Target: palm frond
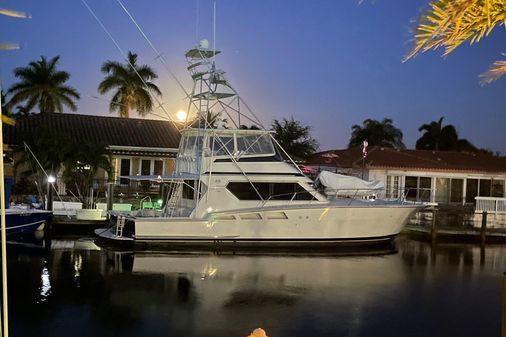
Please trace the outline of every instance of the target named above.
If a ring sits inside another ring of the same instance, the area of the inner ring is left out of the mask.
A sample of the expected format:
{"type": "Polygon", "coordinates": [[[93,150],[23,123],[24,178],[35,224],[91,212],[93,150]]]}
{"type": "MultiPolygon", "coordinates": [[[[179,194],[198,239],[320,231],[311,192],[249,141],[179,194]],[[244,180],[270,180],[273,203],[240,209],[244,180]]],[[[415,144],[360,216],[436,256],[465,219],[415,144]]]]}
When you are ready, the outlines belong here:
{"type": "Polygon", "coordinates": [[[418,25],[415,30],[414,41],[414,45],[410,52],[405,57],[406,60],[414,57],[418,54],[433,49],[444,48],[443,56],[447,56],[464,42],[468,41],[472,44],[478,42],[484,37],[490,34],[494,27],[500,25],[504,26],[506,21],[506,2],[503,0],[433,0],[430,5],[430,9],[419,18],[418,25]]]}
{"type": "Polygon", "coordinates": [[[506,74],[506,60],[497,60],[492,64],[486,72],[480,75],[479,74],[481,84],[487,84],[491,83],[495,81],[505,74],[506,74]]]}

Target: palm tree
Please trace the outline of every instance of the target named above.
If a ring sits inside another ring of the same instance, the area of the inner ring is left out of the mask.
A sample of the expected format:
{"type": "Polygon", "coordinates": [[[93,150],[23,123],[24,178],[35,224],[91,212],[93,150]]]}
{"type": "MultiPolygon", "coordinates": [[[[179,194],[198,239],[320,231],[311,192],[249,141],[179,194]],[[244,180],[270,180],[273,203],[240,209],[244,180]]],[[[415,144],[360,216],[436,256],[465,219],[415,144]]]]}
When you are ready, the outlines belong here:
{"type": "Polygon", "coordinates": [[[303,126],[299,121],[295,121],[293,117],[289,120],[284,118],[282,121],[274,120],[272,124],[272,130],[275,132],[274,137],[284,150],[290,155],[299,158],[306,158],[311,154],[317,151],[319,147],[318,143],[310,134],[310,126],[303,126]]]}
{"type": "MultiPolygon", "coordinates": [[[[494,27],[504,25],[504,20],[506,12],[506,2],[502,0],[472,1],[467,0],[433,0],[430,4],[430,9],[420,16],[414,35],[415,45],[406,57],[407,60],[419,54],[435,48],[444,48],[444,56],[448,55],[464,42],[469,41],[472,43],[478,42],[484,37],[490,34],[494,27]]],[[[500,60],[493,63],[490,67],[488,71],[481,75],[482,79],[482,83],[489,83],[494,81],[506,73],[506,60],[500,60]]]]}
{"type": "Polygon", "coordinates": [[[8,93],[13,95],[8,104],[11,108],[22,102],[26,102],[21,110],[30,111],[36,106],[38,106],[40,113],[55,112],[63,112],[63,106],[69,107],[74,112],[77,108],[75,103],[80,97],[78,92],[72,87],[64,84],[69,80],[70,76],[69,72],[57,70],[57,65],[60,57],[58,56],[48,60],[42,55],[39,61],[31,61],[27,67],[19,67],[14,70],[14,76],[21,80],[9,88],[8,93]]]}
{"type": "Polygon", "coordinates": [[[444,117],[442,117],[437,121],[432,121],[431,123],[420,126],[418,130],[420,132],[424,132],[422,136],[417,140],[416,145],[416,149],[434,150],[449,151],[457,149],[458,137],[456,129],[453,125],[447,125],[443,127],[443,123],[444,117]]]}
{"type": "Polygon", "coordinates": [[[348,148],[356,147],[362,145],[363,141],[367,140],[369,146],[376,146],[398,148],[403,149],[405,146],[402,141],[403,135],[402,131],[394,126],[392,119],[385,118],[381,121],[370,119],[364,120],[362,126],[353,124],[351,137],[348,146],[348,148]]]}
{"type": "Polygon", "coordinates": [[[151,94],[162,96],[160,89],[151,81],[158,77],[154,70],[146,65],[137,66],[137,54],[128,51],[126,64],[113,61],[106,61],[101,68],[102,73],[106,75],[104,79],[99,85],[98,90],[100,94],[104,94],[112,90],[115,90],[109,106],[110,112],[119,112],[120,117],[128,118],[131,110],[136,110],[140,116],[144,116],[153,109],[153,99],[151,94]]]}
{"type": "Polygon", "coordinates": [[[433,121],[428,124],[423,124],[417,131],[424,132],[420,138],[416,141],[416,149],[423,150],[450,151],[475,152],[479,151],[479,149],[466,139],[459,139],[456,128],[450,124],[443,126],[443,121],[444,117],[442,117],[437,121],[433,121]]]}
{"type": "Polygon", "coordinates": [[[224,118],[220,117],[222,116],[221,112],[219,113],[214,113],[211,111],[207,111],[206,116],[205,114],[205,119],[204,121],[204,116],[197,116],[190,124],[191,127],[198,128],[200,127],[205,128],[203,127],[210,128],[216,128],[220,127],[227,128],[226,126],[228,122],[228,118],[224,118]]]}

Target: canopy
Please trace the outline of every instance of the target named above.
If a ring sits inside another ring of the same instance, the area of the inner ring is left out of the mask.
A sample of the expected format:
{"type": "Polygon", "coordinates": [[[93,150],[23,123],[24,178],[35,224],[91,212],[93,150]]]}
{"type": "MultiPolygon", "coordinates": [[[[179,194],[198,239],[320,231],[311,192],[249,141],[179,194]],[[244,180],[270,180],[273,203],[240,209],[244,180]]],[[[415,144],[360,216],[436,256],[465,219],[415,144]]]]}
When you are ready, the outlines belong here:
{"type": "Polygon", "coordinates": [[[322,171],[315,180],[315,183],[323,185],[327,194],[338,196],[360,196],[369,195],[379,192],[377,191],[384,188],[384,183],[381,181],[366,181],[353,176],[347,176],[326,171],[322,171]]]}

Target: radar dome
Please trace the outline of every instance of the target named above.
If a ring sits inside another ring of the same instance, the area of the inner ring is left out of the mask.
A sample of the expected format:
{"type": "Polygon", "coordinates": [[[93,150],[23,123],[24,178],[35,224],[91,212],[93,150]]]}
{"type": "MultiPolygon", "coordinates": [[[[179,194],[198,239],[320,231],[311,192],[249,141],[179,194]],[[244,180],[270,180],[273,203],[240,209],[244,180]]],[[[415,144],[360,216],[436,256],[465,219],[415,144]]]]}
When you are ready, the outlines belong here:
{"type": "Polygon", "coordinates": [[[199,43],[199,49],[208,49],[209,47],[209,41],[206,39],[202,39],[199,43]]]}

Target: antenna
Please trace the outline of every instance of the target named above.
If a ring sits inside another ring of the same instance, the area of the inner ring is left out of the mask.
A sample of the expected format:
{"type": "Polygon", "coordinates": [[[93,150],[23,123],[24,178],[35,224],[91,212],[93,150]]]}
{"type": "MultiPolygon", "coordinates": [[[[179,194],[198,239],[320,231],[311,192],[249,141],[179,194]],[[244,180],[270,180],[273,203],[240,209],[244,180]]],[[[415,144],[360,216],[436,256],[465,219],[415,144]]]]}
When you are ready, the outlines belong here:
{"type": "Polygon", "coordinates": [[[199,37],[198,38],[199,28],[199,11],[200,11],[199,7],[200,1],[198,0],[196,0],[196,27],[195,38],[197,43],[198,43],[199,37]]]}
{"type": "Polygon", "coordinates": [[[213,4],[213,63],[214,63],[216,55],[216,1],[214,1],[213,4]]]}

